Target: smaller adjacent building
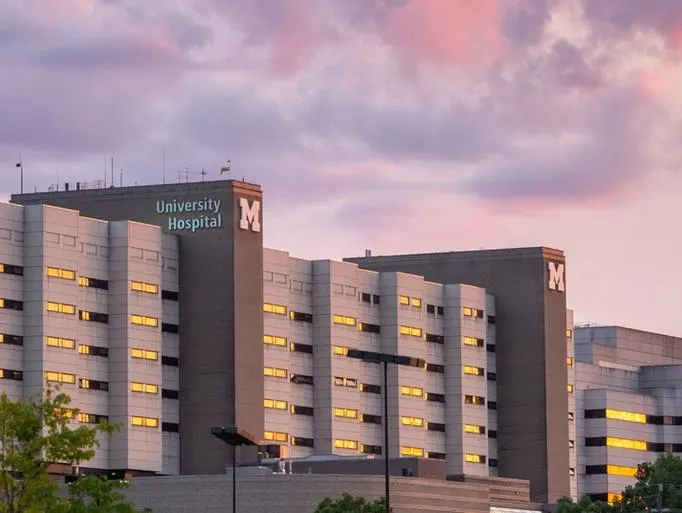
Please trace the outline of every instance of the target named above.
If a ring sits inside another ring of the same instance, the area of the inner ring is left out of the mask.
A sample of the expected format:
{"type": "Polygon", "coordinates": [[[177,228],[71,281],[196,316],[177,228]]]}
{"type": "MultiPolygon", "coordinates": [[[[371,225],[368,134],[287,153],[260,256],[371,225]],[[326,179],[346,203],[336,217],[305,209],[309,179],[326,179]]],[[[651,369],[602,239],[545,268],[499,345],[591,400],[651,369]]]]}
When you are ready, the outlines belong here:
{"type": "Polygon", "coordinates": [[[613,501],[626,486],[635,483],[634,475],[640,462],[654,460],[663,453],[674,453],[682,457],[682,338],[614,326],[595,326],[585,325],[575,329],[577,431],[579,444],[579,468],[578,483],[580,494],[587,494],[595,499],[613,501]]]}

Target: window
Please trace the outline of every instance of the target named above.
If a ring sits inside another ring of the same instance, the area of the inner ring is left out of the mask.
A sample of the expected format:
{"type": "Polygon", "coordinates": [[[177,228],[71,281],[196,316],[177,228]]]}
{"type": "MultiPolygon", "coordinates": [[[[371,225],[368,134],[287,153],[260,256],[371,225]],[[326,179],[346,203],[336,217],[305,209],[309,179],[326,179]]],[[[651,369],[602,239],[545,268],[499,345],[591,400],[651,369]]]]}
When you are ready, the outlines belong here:
{"type": "Polygon", "coordinates": [[[425,340],[428,342],[440,344],[444,344],[444,336],[435,334],[426,333],[425,336],[425,340]]]}
{"type": "Polygon", "coordinates": [[[634,477],[637,471],[637,467],[632,467],[613,465],[607,465],[606,473],[610,475],[615,475],[629,477],[634,477]]]}
{"type": "Polygon", "coordinates": [[[76,276],[75,271],[67,269],[52,267],[47,267],[47,276],[49,277],[62,279],[69,280],[75,280],[76,276]]]}
{"type": "Polygon", "coordinates": [[[144,393],[151,394],[158,394],[158,385],[138,382],[131,382],[131,391],[134,392],[144,393]]]}
{"type": "Polygon", "coordinates": [[[340,408],[334,408],[334,416],[337,417],[356,419],[358,418],[358,411],[354,409],[340,408]]]}
{"type": "Polygon", "coordinates": [[[381,446],[373,445],[369,445],[363,444],[361,447],[361,452],[365,454],[371,454],[380,455],[382,454],[382,450],[381,446]]]}
{"type": "Polygon", "coordinates": [[[422,335],[422,329],[417,327],[405,326],[401,325],[399,329],[399,331],[401,335],[405,335],[417,337],[421,337],[422,335]]]}
{"type": "Polygon", "coordinates": [[[404,395],[418,397],[423,397],[423,389],[418,387],[402,386],[401,385],[400,390],[401,394],[404,395]]]}
{"type": "Polygon", "coordinates": [[[488,381],[496,381],[496,373],[490,372],[489,373],[488,371],[487,376],[488,381]]]}
{"type": "Polygon", "coordinates": [[[286,347],[287,345],[287,338],[283,337],[276,336],[270,335],[264,335],[264,344],[269,345],[273,345],[281,347],[286,347]]]}
{"type": "Polygon", "coordinates": [[[381,386],[379,385],[362,383],[361,385],[360,383],[360,392],[379,394],[381,393],[381,386]]]}
{"type": "Polygon", "coordinates": [[[497,468],[498,466],[498,459],[489,459],[488,465],[492,468],[497,468]]]}
{"type": "Polygon", "coordinates": [[[432,431],[441,432],[445,432],[445,424],[441,423],[428,422],[427,425],[427,430],[432,431]]]}
{"type": "Polygon", "coordinates": [[[14,335],[8,334],[4,334],[0,333],[0,344],[8,344],[12,345],[23,346],[23,336],[14,335]]]}
{"type": "Polygon", "coordinates": [[[571,329],[567,329],[566,332],[566,336],[567,338],[571,338],[572,336],[572,331],[571,329]]]}
{"type": "Polygon", "coordinates": [[[446,454],[437,452],[430,451],[426,454],[429,459],[433,459],[444,460],[446,459],[446,454]]]}
{"type": "Polygon", "coordinates": [[[98,424],[102,422],[108,422],[108,416],[104,415],[98,415],[96,414],[79,412],[77,418],[79,423],[92,424],[98,424]]]}
{"type": "Polygon", "coordinates": [[[141,326],[151,327],[156,328],[159,322],[158,318],[144,315],[132,314],[131,317],[131,324],[141,326]]]}
{"type": "MultiPolygon", "coordinates": [[[[488,324],[493,325],[497,324],[496,323],[496,317],[493,315],[489,315],[488,314],[487,319],[488,324]]],[[[493,461],[492,459],[491,461],[493,461]]]]}
{"type": "Polygon", "coordinates": [[[283,432],[278,432],[266,431],[265,430],[264,435],[265,440],[275,441],[282,442],[286,442],[288,439],[288,434],[283,432]]]}
{"type": "Polygon", "coordinates": [[[421,308],[422,306],[422,300],[419,298],[412,297],[411,300],[411,306],[415,307],[416,308],[421,308]]]}
{"type": "Polygon", "coordinates": [[[402,305],[408,305],[410,304],[410,300],[409,296],[400,295],[399,298],[399,304],[402,305]]]}
{"type": "Polygon", "coordinates": [[[444,373],[444,366],[439,364],[429,363],[427,363],[425,369],[429,372],[444,373]]]}
{"type": "Polygon", "coordinates": [[[473,454],[465,454],[465,461],[469,463],[473,463],[482,464],[486,462],[486,457],[485,455],[473,454]]]}
{"type": "Polygon", "coordinates": [[[401,419],[401,423],[402,425],[418,427],[422,427],[424,426],[424,422],[423,418],[414,417],[408,416],[402,416],[401,419]]]}
{"type": "Polygon", "coordinates": [[[437,315],[443,316],[444,314],[444,307],[442,306],[437,306],[437,315]]]}
{"type": "Polygon", "coordinates": [[[606,441],[606,445],[611,447],[636,450],[641,451],[647,451],[647,442],[638,440],[627,439],[612,437],[607,437],[606,441]]]}
{"type": "Polygon", "coordinates": [[[159,357],[159,353],[156,351],[146,349],[136,348],[131,348],[131,358],[157,361],[159,357]]]}
{"type": "Polygon", "coordinates": [[[286,369],[271,367],[264,367],[264,376],[286,379],[288,376],[288,372],[286,369]]]}
{"type": "Polygon", "coordinates": [[[367,303],[371,303],[371,295],[368,293],[364,293],[364,292],[360,294],[360,300],[363,302],[367,303]]]}
{"type": "Polygon", "coordinates": [[[291,374],[290,380],[292,383],[299,384],[312,385],[314,384],[314,380],[313,376],[297,374],[291,374]]]}
{"type": "Polygon", "coordinates": [[[484,405],[485,403],[485,398],[480,396],[472,395],[466,395],[465,394],[464,399],[465,404],[480,405],[484,405]]]}
{"type": "Polygon", "coordinates": [[[308,344],[297,343],[291,342],[290,345],[290,351],[295,352],[305,353],[309,354],[313,354],[313,346],[308,344]]]}
{"type": "Polygon", "coordinates": [[[162,289],[161,294],[163,300],[174,301],[176,302],[179,301],[179,294],[177,291],[163,290],[162,289]]]}
{"type": "Polygon", "coordinates": [[[488,409],[491,410],[497,410],[497,405],[496,401],[489,401],[488,404],[488,409]]]}
{"type": "Polygon", "coordinates": [[[341,356],[346,356],[349,348],[347,347],[342,346],[334,345],[332,349],[333,350],[333,354],[341,356]]]}
{"type": "Polygon", "coordinates": [[[334,316],[333,314],[333,320],[334,324],[336,324],[348,326],[356,326],[356,319],[353,317],[335,314],[334,316]]]}
{"type": "Polygon", "coordinates": [[[285,305],[281,305],[268,303],[263,303],[263,311],[266,313],[271,313],[279,315],[287,315],[287,308],[285,305]]]}
{"type": "Polygon", "coordinates": [[[84,389],[104,391],[108,391],[108,382],[101,381],[88,379],[84,378],[79,378],[79,388],[84,389]]]}
{"type": "Polygon", "coordinates": [[[0,274],[10,274],[18,276],[23,276],[23,267],[14,265],[0,263],[0,274]]]}
{"type": "Polygon", "coordinates": [[[484,316],[484,311],[480,309],[474,309],[474,316],[479,319],[482,319],[484,316]]]}
{"type": "Polygon", "coordinates": [[[79,310],[79,319],[81,320],[102,323],[108,323],[108,315],[101,313],[79,310]]]}
{"type": "Polygon", "coordinates": [[[354,440],[342,439],[335,439],[334,444],[335,448],[340,449],[358,450],[358,442],[354,440]]]}
{"type": "Polygon", "coordinates": [[[567,366],[573,366],[574,362],[574,361],[573,357],[569,356],[567,356],[566,361],[567,366]]]}
{"type": "Polygon", "coordinates": [[[179,391],[177,390],[166,389],[162,389],[162,398],[177,400],[179,399],[179,391]]]}
{"type": "Polygon", "coordinates": [[[463,369],[464,374],[468,375],[477,376],[482,376],[486,373],[485,372],[484,368],[472,366],[464,366],[463,369]]]}
{"type": "Polygon", "coordinates": [[[485,426],[468,424],[464,424],[464,433],[475,434],[483,435],[487,432],[485,426]]]}
{"type": "Polygon", "coordinates": [[[178,367],[179,365],[179,360],[177,357],[173,357],[164,355],[161,357],[162,361],[162,365],[164,365],[172,367],[178,367]]]}
{"type": "Polygon", "coordinates": [[[375,305],[379,305],[380,303],[380,295],[374,295],[372,296],[373,304],[375,305]]]}
{"type": "Polygon", "coordinates": [[[60,313],[72,315],[75,315],[76,311],[75,305],[61,303],[48,301],[46,305],[46,310],[50,312],[60,313]]]}
{"type": "Polygon", "coordinates": [[[264,399],[264,406],[267,410],[268,409],[287,410],[287,405],[288,405],[287,401],[276,400],[272,399],[264,399]]]}
{"type": "Polygon", "coordinates": [[[336,386],[342,386],[352,388],[357,388],[357,379],[353,378],[339,377],[334,377],[333,380],[333,384],[336,386]]]}
{"type": "Polygon", "coordinates": [[[496,351],[496,346],[493,344],[487,344],[486,347],[486,351],[491,353],[495,353],[496,351]]]}
{"type": "Polygon", "coordinates": [[[492,439],[497,439],[497,430],[488,430],[488,437],[492,439]]]}
{"type": "Polygon", "coordinates": [[[0,379],[5,379],[21,381],[23,380],[23,372],[14,370],[6,369],[0,369],[0,379]]]}
{"type": "Polygon", "coordinates": [[[445,397],[443,394],[431,393],[427,393],[426,396],[426,400],[434,402],[445,403],[445,397]]]}
{"type": "Polygon", "coordinates": [[[159,291],[158,285],[150,283],[139,281],[131,281],[131,291],[152,294],[156,295],[159,291]]]}
{"type": "Polygon", "coordinates": [[[314,415],[314,411],[313,407],[312,407],[292,405],[291,404],[290,409],[291,414],[300,415],[312,416],[314,415]]]}
{"type": "Polygon", "coordinates": [[[162,422],[162,431],[166,432],[177,433],[179,432],[179,424],[177,423],[162,422]]]}
{"type": "Polygon", "coordinates": [[[314,439],[311,438],[299,437],[292,436],[290,440],[291,445],[294,446],[308,447],[313,448],[314,446],[314,439]]]}
{"type": "Polygon", "coordinates": [[[361,421],[364,423],[381,424],[382,419],[380,415],[376,415],[363,413],[362,415],[361,413],[361,421]]]}
{"type": "Polygon", "coordinates": [[[132,416],[131,421],[131,426],[141,427],[154,428],[158,428],[159,424],[159,420],[156,418],[137,416],[132,416]]]}
{"type": "Polygon", "coordinates": [[[400,448],[400,452],[401,456],[405,456],[422,457],[424,456],[424,451],[422,448],[402,446],[400,448]]]}
{"type": "Polygon", "coordinates": [[[462,307],[462,315],[465,316],[472,317],[473,315],[473,309],[469,307],[462,307]]]}
{"type": "Polygon", "coordinates": [[[75,349],[76,345],[76,341],[73,339],[64,338],[60,337],[53,337],[49,336],[45,338],[48,346],[67,349],[75,349]]]}
{"type": "Polygon", "coordinates": [[[75,384],[76,380],[75,374],[59,372],[49,371],[46,374],[46,380],[49,382],[55,382],[69,384],[75,384]]]}
{"type": "Polygon", "coordinates": [[[567,392],[569,393],[573,393],[574,391],[574,385],[572,384],[567,384],[567,392]]]}
{"type": "Polygon", "coordinates": [[[358,323],[358,327],[359,331],[364,332],[371,333],[380,334],[380,326],[378,325],[366,323],[358,323]]]}
{"type": "Polygon", "coordinates": [[[179,326],[176,324],[166,323],[162,323],[162,332],[168,333],[172,333],[176,334],[179,333],[179,326]]]}
{"type": "Polygon", "coordinates": [[[435,305],[429,304],[426,305],[426,310],[428,314],[435,314],[436,308],[435,310],[435,305]]]}
{"type": "Polygon", "coordinates": [[[108,290],[108,281],[104,280],[86,277],[80,276],[78,279],[79,286],[98,289],[103,290],[108,290]]]}
{"type": "Polygon", "coordinates": [[[312,323],[313,321],[313,315],[308,313],[304,313],[300,312],[290,311],[290,319],[292,320],[304,322],[308,323],[312,323]]]}
{"type": "Polygon", "coordinates": [[[463,344],[467,346],[478,347],[483,347],[484,345],[484,340],[479,338],[471,337],[465,337],[467,336],[463,337],[463,344]]]}
{"type": "Polygon", "coordinates": [[[606,412],[606,419],[619,420],[628,422],[643,423],[647,423],[647,416],[644,414],[621,410],[607,409],[606,412]]]}

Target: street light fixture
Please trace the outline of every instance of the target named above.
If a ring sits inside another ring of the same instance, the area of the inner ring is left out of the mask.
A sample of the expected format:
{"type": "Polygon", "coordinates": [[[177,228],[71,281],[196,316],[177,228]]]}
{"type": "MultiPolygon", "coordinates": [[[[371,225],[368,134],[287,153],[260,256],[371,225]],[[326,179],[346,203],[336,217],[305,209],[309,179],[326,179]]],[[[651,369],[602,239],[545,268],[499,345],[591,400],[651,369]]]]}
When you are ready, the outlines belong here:
{"type": "Polygon", "coordinates": [[[232,509],[233,513],[236,513],[236,497],[237,493],[236,486],[236,446],[253,446],[258,444],[254,441],[254,437],[249,433],[240,429],[236,426],[220,426],[211,428],[211,434],[223,441],[232,447],[232,480],[233,494],[232,501],[233,505],[232,509]]]}
{"type": "Polygon", "coordinates": [[[388,378],[387,376],[388,364],[408,366],[418,368],[424,368],[427,363],[423,359],[406,356],[353,349],[349,349],[346,356],[350,358],[357,359],[369,363],[383,364],[383,396],[384,450],[385,493],[386,513],[391,513],[390,502],[390,483],[389,460],[389,440],[388,417],[388,378]]]}

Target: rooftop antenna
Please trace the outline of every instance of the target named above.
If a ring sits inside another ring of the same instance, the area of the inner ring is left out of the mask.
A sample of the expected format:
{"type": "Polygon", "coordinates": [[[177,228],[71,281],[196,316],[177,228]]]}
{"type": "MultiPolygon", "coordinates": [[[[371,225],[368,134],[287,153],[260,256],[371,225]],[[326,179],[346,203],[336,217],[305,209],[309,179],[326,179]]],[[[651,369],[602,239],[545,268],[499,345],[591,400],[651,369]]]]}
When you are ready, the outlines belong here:
{"type": "Polygon", "coordinates": [[[106,189],[107,179],[107,158],[105,154],[104,156],[104,186],[106,189]]]}
{"type": "Polygon", "coordinates": [[[114,187],[114,159],[112,155],[111,160],[111,187],[114,187]]]}
{"type": "Polygon", "coordinates": [[[167,183],[166,182],[166,159],[165,150],[165,146],[164,144],[162,151],[162,164],[163,180],[163,184],[167,183]]]}
{"type": "Polygon", "coordinates": [[[228,176],[230,180],[232,178],[231,169],[231,160],[228,160],[226,164],[221,167],[220,172],[221,175],[226,172],[229,173],[228,176]]]}
{"type": "Polygon", "coordinates": [[[23,176],[24,171],[23,166],[23,161],[21,152],[19,152],[19,157],[18,161],[16,165],[17,168],[20,168],[20,193],[23,194],[23,181],[24,183],[23,176]]]}

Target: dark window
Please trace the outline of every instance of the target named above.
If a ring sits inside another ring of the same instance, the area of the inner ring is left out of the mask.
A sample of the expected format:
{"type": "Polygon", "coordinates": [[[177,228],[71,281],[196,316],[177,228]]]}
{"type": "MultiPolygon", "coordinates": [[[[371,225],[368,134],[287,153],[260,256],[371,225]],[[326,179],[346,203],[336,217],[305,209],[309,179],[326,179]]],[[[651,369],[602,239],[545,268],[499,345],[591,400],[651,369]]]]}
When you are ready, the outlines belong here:
{"type": "Polygon", "coordinates": [[[314,415],[314,411],[313,407],[291,405],[291,412],[292,414],[301,415],[312,416],[314,415]]]}
{"type": "Polygon", "coordinates": [[[446,459],[446,455],[445,453],[433,452],[429,451],[426,456],[430,459],[435,459],[444,460],[446,459]]]}
{"type": "Polygon", "coordinates": [[[427,425],[427,430],[430,431],[445,432],[445,424],[441,423],[436,423],[428,422],[427,425]]]}
{"type": "Polygon", "coordinates": [[[0,369],[0,378],[5,379],[21,381],[23,380],[23,372],[21,371],[12,370],[8,369],[0,369]]]}
{"type": "Polygon", "coordinates": [[[93,380],[83,378],[79,378],[79,388],[85,389],[105,391],[108,391],[108,382],[93,380]]]}
{"type": "Polygon", "coordinates": [[[167,323],[162,323],[162,332],[171,333],[175,333],[175,334],[179,333],[179,326],[175,324],[167,323]]]}
{"type": "Polygon", "coordinates": [[[427,393],[426,396],[426,400],[434,402],[445,403],[445,396],[442,394],[431,393],[427,393]]]}
{"type": "Polygon", "coordinates": [[[380,394],[381,392],[381,387],[380,385],[368,384],[360,384],[360,389],[362,392],[380,394]]]}
{"type": "Polygon", "coordinates": [[[161,294],[162,298],[162,299],[172,301],[178,301],[179,299],[179,293],[175,291],[166,290],[162,290],[161,294]]]}
{"type": "Polygon", "coordinates": [[[162,398],[171,399],[179,399],[179,391],[175,390],[166,389],[162,389],[162,398]]]}
{"type": "Polygon", "coordinates": [[[313,315],[309,313],[290,311],[290,317],[292,320],[304,322],[308,323],[312,323],[313,321],[313,315]]]}
{"type": "Polygon", "coordinates": [[[382,454],[382,450],[381,446],[373,445],[362,445],[361,448],[361,452],[365,454],[371,454],[380,455],[382,454]]]}
{"type": "Polygon", "coordinates": [[[92,322],[104,323],[108,323],[108,314],[87,311],[83,310],[79,310],[79,319],[92,322]]]}
{"type": "Polygon", "coordinates": [[[162,365],[164,365],[172,367],[178,367],[179,365],[179,359],[176,357],[166,356],[162,355],[162,365]]]}
{"type": "Polygon", "coordinates": [[[23,309],[23,303],[24,302],[15,300],[7,299],[0,299],[0,308],[15,310],[22,311],[23,309]]]}
{"type": "Polygon", "coordinates": [[[427,363],[426,366],[426,370],[430,372],[443,373],[444,373],[444,366],[439,364],[427,363]]]}
{"type": "Polygon", "coordinates": [[[498,460],[496,459],[489,459],[488,462],[489,467],[495,468],[498,467],[498,460]]]}
{"type": "Polygon", "coordinates": [[[292,374],[290,379],[292,383],[299,384],[313,385],[314,381],[313,376],[304,375],[296,374],[292,374]]]}
{"type": "Polygon", "coordinates": [[[490,381],[496,381],[496,373],[490,372],[488,372],[487,375],[487,379],[490,381]]]}
{"type": "Polygon", "coordinates": [[[494,344],[487,344],[486,347],[487,352],[495,353],[496,352],[496,348],[494,344]]]}
{"type": "Polygon", "coordinates": [[[14,265],[6,264],[0,264],[0,273],[16,275],[19,276],[23,276],[23,267],[14,265]]]}
{"type": "Polygon", "coordinates": [[[605,418],[606,414],[606,410],[604,409],[591,409],[589,410],[585,410],[584,413],[584,418],[587,419],[605,418]]]}
{"type": "Polygon", "coordinates": [[[478,318],[482,319],[484,316],[484,311],[480,309],[475,309],[475,317],[478,318]]]}
{"type": "Polygon", "coordinates": [[[497,405],[496,401],[489,401],[488,404],[488,409],[493,410],[497,410],[497,405]]]}
{"type": "Polygon", "coordinates": [[[497,437],[497,430],[489,430],[488,433],[488,437],[494,439],[498,438],[497,437]]]}
{"type": "Polygon", "coordinates": [[[444,307],[442,306],[437,306],[437,314],[442,316],[443,314],[444,316],[444,307]]]}
{"type": "Polygon", "coordinates": [[[93,356],[108,357],[108,348],[99,346],[80,345],[79,348],[79,353],[93,356]]]}
{"type": "Polygon", "coordinates": [[[492,315],[488,315],[487,318],[487,320],[488,324],[495,325],[496,323],[496,317],[492,315]]]}
{"type": "Polygon", "coordinates": [[[178,433],[179,431],[179,425],[180,424],[176,423],[163,422],[162,425],[162,431],[167,432],[178,433]]]}
{"type": "Polygon", "coordinates": [[[290,350],[296,352],[306,353],[309,354],[313,354],[313,346],[308,344],[296,343],[292,342],[290,345],[290,350]]]}
{"type": "Polygon", "coordinates": [[[594,502],[601,502],[605,503],[608,502],[609,498],[609,494],[607,493],[598,493],[594,494],[589,494],[589,498],[594,502]]]}
{"type": "Polygon", "coordinates": [[[373,304],[375,305],[379,305],[380,303],[380,296],[378,295],[373,295],[373,304]]]}
{"type": "Polygon", "coordinates": [[[293,437],[292,435],[291,440],[291,445],[293,446],[314,447],[314,439],[310,438],[300,437],[293,437]]]}
{"type": "Polygon", "coordinates": [[[585,440],[585,446],[588,447],[595,447],[606,446],[606,437],[586,437],[585,440]]]}
{"type": "Polygon", "coordinates": [[[678,453],[682,452],[682,443],[674,443],[676,444],[672,444],[672,452],[678,453]]]}
{"type": "Polygon", "coordinates": [[[607,472],[607,465],[587,465],[585,468],[585,473],[588,475],[595,475],[606,474],[607,472]]]}
{"type": "Polygon", "coordinates": [[[360,323],[360,331],[365,332],[379,334],[380,332],[380,326],[378,325],[366,323],[362,322],[364,323],[360,323]]]}
{"type": "Polygon", "coordinates": [[[425,336],[425,340],[428,342],[443,344],[444,342],[444,336],[442,335],[433,334],[427,333],[425,336]]]}
{"type": "Polygon", "coordinates": [[[7,334],[0,334],[0,343],[21,346],[23,345],[23,338],[22,336],[7,334]]]}
{"type": "Polygon", "coordinates": [[[79,284],[82,286],[103,290],[107,290],[109,289],[107,280],[103,280],[94,278],[81,277],[79,280],[79,284]]]}
{"type": "Polygon", "coordinates": [[[366,423],[381,424],[382,420],[381,415],[362,414],[362,422],[366,423]]]}
{"type": "Polygon", "coordinates": [[[436,315],[435,314],[435,305],[429,304],[428,305],[427,303],[426,308],[427,313],[436,315]]]}
{"type": "Polygon", "coordinates": [[[361,293],[361,300],[362,302],[371,303],[371,295],[368,293],[361,293]]]}

